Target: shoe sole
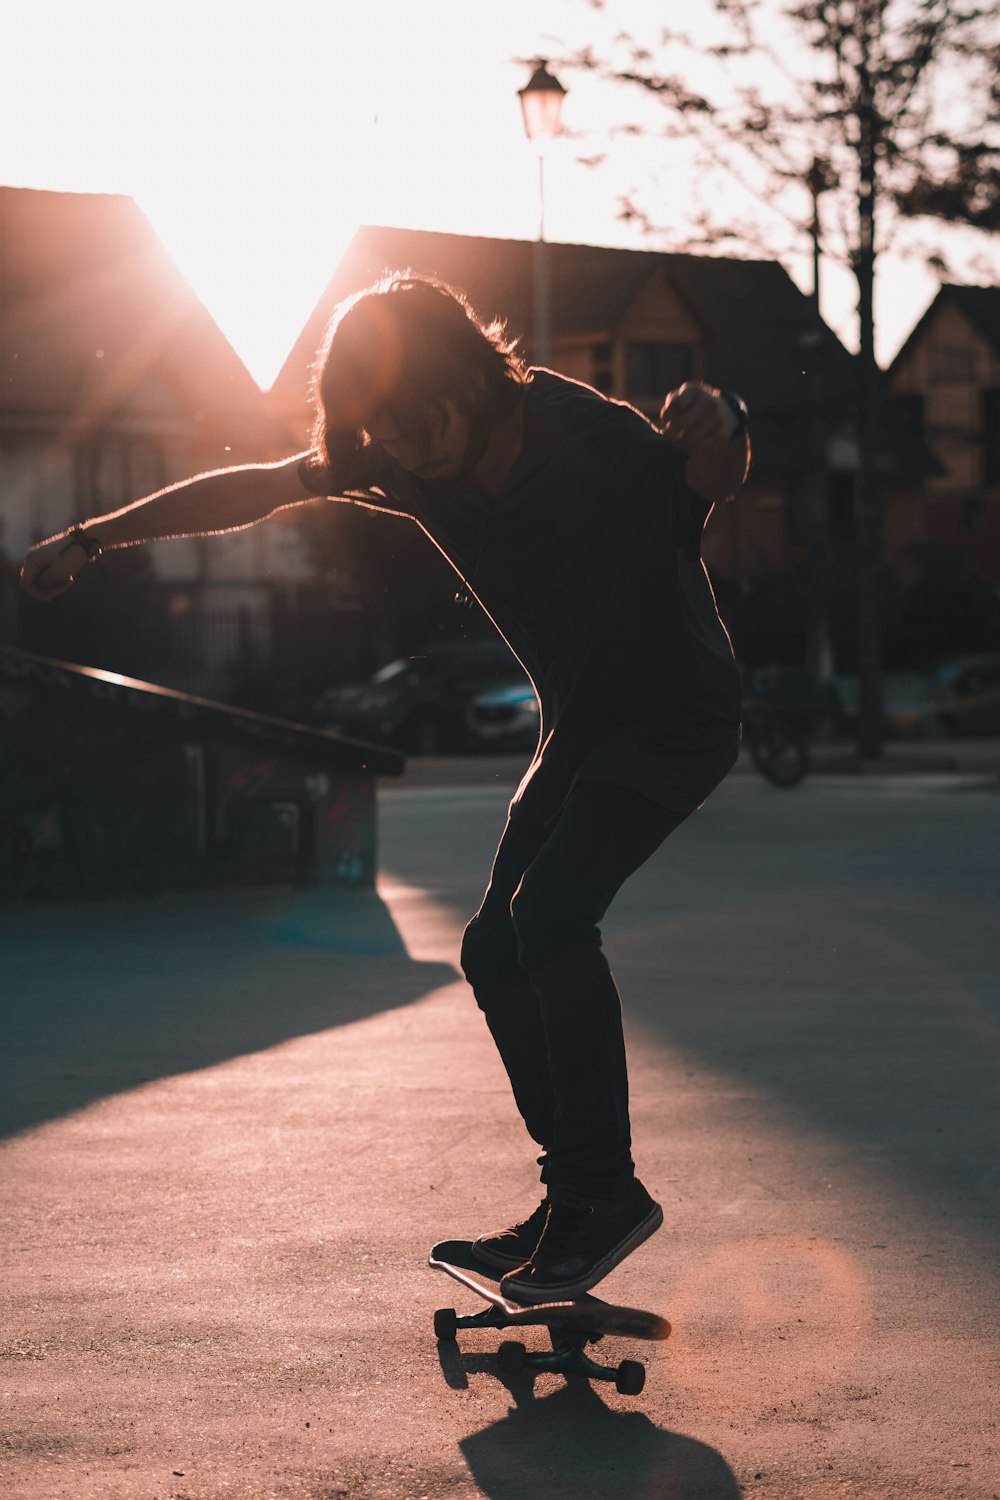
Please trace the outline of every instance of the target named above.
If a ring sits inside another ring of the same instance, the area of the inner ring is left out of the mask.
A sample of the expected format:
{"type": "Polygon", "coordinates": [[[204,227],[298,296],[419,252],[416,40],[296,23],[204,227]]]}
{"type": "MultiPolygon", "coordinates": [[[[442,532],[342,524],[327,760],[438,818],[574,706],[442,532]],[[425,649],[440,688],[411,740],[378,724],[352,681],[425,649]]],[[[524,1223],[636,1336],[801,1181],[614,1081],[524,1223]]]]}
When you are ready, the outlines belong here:
{"type": "Polygon", "coordinates": [[[537,1304],[557,1300],[571,1300],[583,1295],[599,1282],[655,1232],[663,1223],[663,1209],[657,1203],[650,1212],[623,1241],[587,1274],[574,1281],[545,1286],[535,1283],[510,1284],[511,1278],[504,1278],[500,1285],[501,1293],[517,1301],[529,1304],[537,1304]]]}

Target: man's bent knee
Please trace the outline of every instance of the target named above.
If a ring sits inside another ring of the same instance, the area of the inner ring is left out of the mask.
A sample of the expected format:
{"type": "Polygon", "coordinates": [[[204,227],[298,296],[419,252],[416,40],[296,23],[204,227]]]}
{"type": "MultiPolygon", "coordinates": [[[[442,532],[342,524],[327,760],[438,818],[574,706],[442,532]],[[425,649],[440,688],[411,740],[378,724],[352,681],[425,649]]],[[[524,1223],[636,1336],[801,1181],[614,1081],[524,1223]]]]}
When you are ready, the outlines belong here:
{"type": "Polygon", "coordinates": [[[501,996],[522,983],[525,976],[518,959],[517,942],[511,921],[477,916],[469,924],[465,932],[461,948],[460,961],[463,972],[474,993],[480,1008],[487,1009],[492,1000],[501,996]]]}

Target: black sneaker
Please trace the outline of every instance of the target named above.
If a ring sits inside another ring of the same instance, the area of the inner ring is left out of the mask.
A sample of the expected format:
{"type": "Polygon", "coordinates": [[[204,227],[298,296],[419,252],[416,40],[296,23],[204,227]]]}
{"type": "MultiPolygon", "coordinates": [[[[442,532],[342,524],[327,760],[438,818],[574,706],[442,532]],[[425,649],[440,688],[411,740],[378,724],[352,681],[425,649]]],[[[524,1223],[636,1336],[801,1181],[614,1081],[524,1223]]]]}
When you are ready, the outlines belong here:
{"type": "Polygon", "coordinates": [[[581,1297],[659,1228],[663,1220],[663,1211],[636,1178],[624,1196],[610,1200],[585,1199],[566,1190],[550,1189],[551,1210],[537,1249],[529,1262],[503,1278],[500,1292],[519,1302],[535,1303],[581,1297]]]}
{"type": "Polygon", "coordinates": [[[527,1219],[507,1228],[498,1230],[479,1237],[472,1244],[473,1253],[485,1264],[506,1270],[519,1268],[525,1264],[534,1254],[545,1227],[550,1205],[546,1197],[527,1219]]]}

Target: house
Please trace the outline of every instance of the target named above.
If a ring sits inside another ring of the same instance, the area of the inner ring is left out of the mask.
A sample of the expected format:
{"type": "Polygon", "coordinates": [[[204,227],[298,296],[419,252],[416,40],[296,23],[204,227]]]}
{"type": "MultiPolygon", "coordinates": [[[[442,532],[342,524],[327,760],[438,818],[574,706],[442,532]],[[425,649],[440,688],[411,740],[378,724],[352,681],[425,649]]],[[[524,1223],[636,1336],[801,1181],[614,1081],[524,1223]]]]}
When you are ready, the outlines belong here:
{"type": "Polygon", "coordinates": [[[944,284],[899,350],[887,372],[888,390],[940,460],[941,472],[928,477],[916,499],[921,515],[921,532],[928,540],[959,553],[979,575],[993,582],[1000,582],[1000,288],[944,284]]]}
{"type": "MultiPolygon", "coordinates": [[[[358,229],[269,394],[255,384],[130,198],[4,189],[0,195],[0,637],[53,657],[79,659],[180,689],[284,712],[319,688],[369,670],[413,632],[425,606],[401,538],[393,577],[376,589],[356,571],[371,573],[392,545],[339,546],[349,519],[297,513],[225,538],[179,540],[131,554],[115,553],[54,605],[27,605],[14,584],[18,562],[33,540],[203,469],[284,456],[308,444],[310,370],[331,312],[342,299],[395,269],[435,275],[465,290],[480,316],[503,318],[532,358],[536,243],[369,226],[358,229]],[[115,594],[115,581],[131,568],[132,598],[115,594]],[[265,699],[277,682],[285,696],[280,703],[265,699]],[[319,555],[314,526],[328,529],[319,555]]],[[[665,390],[691,377],[741,391],[751,406],[754,455],[752,476],[738,504],[718,507],[706,534],[705,555],[722,602],[743,599],[757,581],[807,566],[815,629],[811,658],[822,665],[823,568],[835,553],[849,560],[858,454],[854,432],[855,362],[778,263],[550,243],[551,366],[656,415],[665,390]]],[[[887,421],[880,459],[887,502],[886,533],[890,562],[921,532],[927,455],[918,439],[887,421]]]]}
{"type": "MultiPolygon", "coordinates": [[[[7,584],[3,638],[13,640],[22,606],[11,579],[31,543],[86,517],[112,509],[199,471],[284,454],[284,431],[273,420],[263,395],[134,202],[128,197],[0,188],[0,552],[7,584]]],[[[296,528],[280,524],[222,538],[177,540],[151,550],[149,558],[163,609],[173,629],[172,662],[165,673],[174,686],[210,692],[236,647],[239,622],[245,637],[268,631],[268,576],[297,577],[307,572],[296,528]],[[209,639],[188,642],[190,618],[208,613],[222,623],[209,639]]],[[[67,622],[57,655],[73,655],[74,628],[67,622]]],[[[58,610],[38,628],[58,634],[58,610]]]]}
{"type": "MultiPolygon", "coordinates": [[[[705,555],[714,576],[738,593],[759,577],[806,560],[817,484],[833,538],[849,542],[853,534],[855,361],[777,262],[548,243],[551,288],[550,365],[656,417],[665,391],[689,378],[741,391],[752,410],[754,469],[739,504],[718,508],[706,534],[705,555]]],[[[531,358],[536,244],[529,242],[369,226],[359,228],[269,393],[295,445],[307,443],[312,416],[309,401],[310,371],[330,315],[342,299],[398,269],[433,275],[463,290],[481,318],[503,318],[531,358]]],[[[924,472],[927,456],[889,435],[881,460],[886,477],[894,483],[924,472]]]]}

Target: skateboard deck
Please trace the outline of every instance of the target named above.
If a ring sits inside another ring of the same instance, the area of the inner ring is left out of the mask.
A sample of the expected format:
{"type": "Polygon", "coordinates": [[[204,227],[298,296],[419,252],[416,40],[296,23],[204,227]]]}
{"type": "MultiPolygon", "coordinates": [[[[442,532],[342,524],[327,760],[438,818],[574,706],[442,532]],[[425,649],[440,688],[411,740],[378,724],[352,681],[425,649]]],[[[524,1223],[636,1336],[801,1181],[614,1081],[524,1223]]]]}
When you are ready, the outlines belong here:
{"type": "Polygon", "coordinates": [[[609,1334],[652,1340],[665,1340],[671,1331],[669,1322],[654,1313],[604,1302],[589,1294],[570,1300],[536,1304],[519,1303],[503,1296],[498,1287],[502,1272],[493,1272],[476,1259],[470,1241],[452,1240],[435,1244],[427,1260],[431,1268],[444,1272],[489,1305],[482,1312],[460,1317],[453,1308],[438,1309],[433,1320],[438,1341],[453,1341],[458,1328],[506,1329],[541,1325],[549,1330],[552,1351],[528,1352],[523,1344],[511,1341],[501,1343],[497,1356],[502,1371],[510,1375],[522,1369],[543,1370],[614,1382],[620,1393],[636,1395],[644,1388],[645,1368],[640,1361],[624,1360],[616,1367],[599,1364],[584,1352],[585,1346],[609,1334]]]}

